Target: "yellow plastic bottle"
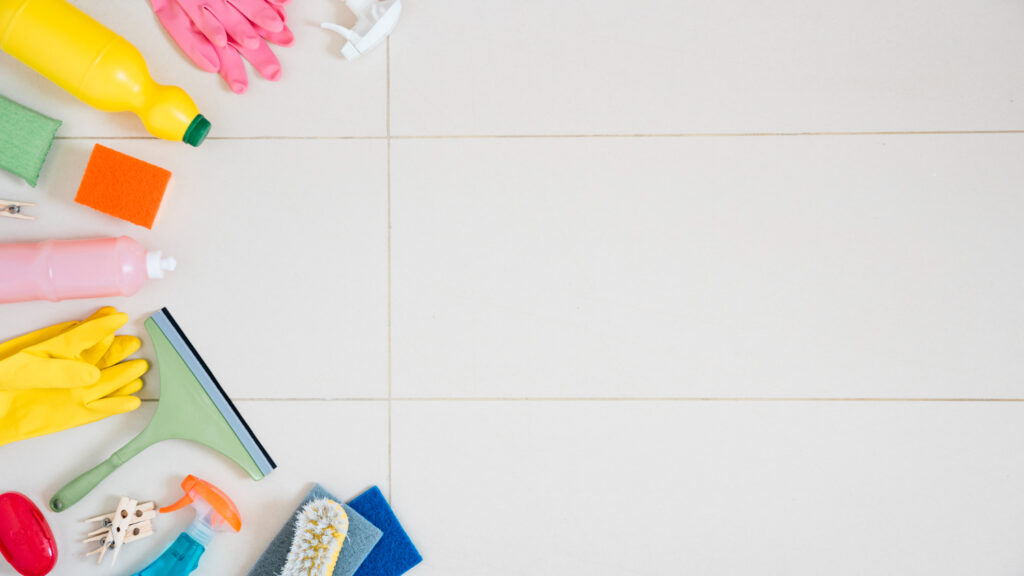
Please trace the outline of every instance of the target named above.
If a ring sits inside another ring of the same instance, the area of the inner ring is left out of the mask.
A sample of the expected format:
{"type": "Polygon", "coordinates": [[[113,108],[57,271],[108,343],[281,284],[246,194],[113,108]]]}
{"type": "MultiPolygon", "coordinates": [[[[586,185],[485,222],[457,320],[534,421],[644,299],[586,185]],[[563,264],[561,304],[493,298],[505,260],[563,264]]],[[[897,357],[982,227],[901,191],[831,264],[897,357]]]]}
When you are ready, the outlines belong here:
{"type": "Polygon", "coordinates": [[[196,146],[202,143],[210,129],[209,123],[185,91],[177,87],[157,84],[150,76],[145,61],[139,51],[126,40],[64,0],[0,0],[0,48],[57,84],[87,104],[104,111],[131,111],[138,115],[150,133],[162,139],[180,141],[196,146]]]}

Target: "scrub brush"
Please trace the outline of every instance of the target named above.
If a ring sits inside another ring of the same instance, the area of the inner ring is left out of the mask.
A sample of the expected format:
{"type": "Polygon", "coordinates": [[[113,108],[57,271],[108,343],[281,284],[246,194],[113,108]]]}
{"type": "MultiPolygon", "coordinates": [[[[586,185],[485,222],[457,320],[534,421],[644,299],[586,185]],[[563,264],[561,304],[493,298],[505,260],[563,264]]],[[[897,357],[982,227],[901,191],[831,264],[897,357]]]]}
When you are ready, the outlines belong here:
{"type": "Polygon", "coordinates": [[[295,522],[296,532],[284,567],[279,576],[331,576],[348,530],[348,516],[340,504],[327,498],[320,498],[310,502],[303,507],[295,522]]]}

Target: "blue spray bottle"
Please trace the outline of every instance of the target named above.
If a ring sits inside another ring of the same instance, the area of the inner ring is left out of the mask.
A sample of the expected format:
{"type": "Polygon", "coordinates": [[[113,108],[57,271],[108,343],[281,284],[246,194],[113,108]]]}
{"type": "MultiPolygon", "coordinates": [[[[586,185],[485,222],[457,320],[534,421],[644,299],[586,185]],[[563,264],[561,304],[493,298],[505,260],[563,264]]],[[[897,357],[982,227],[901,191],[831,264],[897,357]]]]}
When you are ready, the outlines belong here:
{"type": "Polygon", "coordinates": [[[187,530],[179,535],[172,545],[152,563],[134,576],[186,576],[195,570],[201,557],[214,533],[231,530],[238,532],[241,528],[241,520],[236,506],[224,493],[210,483],[190,475],[181,483],[186,495],[175,504],[160,509],[161,513],[173,512],[191,504],[195,512],[195,518],[187,530]]]}

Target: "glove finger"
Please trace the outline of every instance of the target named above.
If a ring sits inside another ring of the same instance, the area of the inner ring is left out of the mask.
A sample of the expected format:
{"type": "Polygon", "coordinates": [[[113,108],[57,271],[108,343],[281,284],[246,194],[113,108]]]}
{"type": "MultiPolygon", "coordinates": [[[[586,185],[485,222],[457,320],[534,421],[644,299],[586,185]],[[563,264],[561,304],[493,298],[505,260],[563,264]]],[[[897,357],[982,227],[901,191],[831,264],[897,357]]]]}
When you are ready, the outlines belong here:
{"type": "Polygon", "coordinates": [[[58,335],[78,325],[80,321],[71,321],[47,327],[12,339],[0,344],[0,360],[7,358],[26,348],[37,345],[58,335]]]}
{"type": "Polygon", "coordinates": [[[227,83],[232,91],[238,94],[242,94],[246,92],[248,85],[248,81],[244,63],[240,55],[235,47],[229,45],[222,48],[218,48],[218,53],[221,63],[219,73],[227,83]]]}
{"type": "Polygon", "coordinates": [[[106,354],[113,343],[115,339],[115,335],[111,333],[102,338],[94,345],[82,351],[79,355],[79,359],[95,366],[101,358],[106,354]]]}
{"type": "Polygon", "coordinates": [[[148,370],[149,364],[145,359],[137,359],[123,362],[103,370],[98,382],[84,391],[85,402],[89,402],[109,395],[129,383],[141,377],[148,370]]]}
{"type": "Polygon", "coordinates": [[[135,394],[143,388],[143,382],[141,379],[137,379],[108,394],[108,397],[123,396],[135,394]]]}
{"type": "Polygon", "coordinates": [[[268,4],[267,0],[227,0],[240,13],[257,27],[273,32],[279,31],[284,27],[285,23],[281,15],[272,5],[268,4]]]}
{"type": "Polygon", "coordinates": [[[204,6],[199,9],[199,15],[198,20],[193,20],[197,26],[211,41],[216,46],[226,45],[229,39],[229,34],[227,28],[221,20],[207,7],[204,6]]]}
{"type": "Polygon", "coordinates": [[[216,47],[224,46],[227,42],[227,32],[221,23],[212,13],[209,9],[207,3],[194,0],[178,0],[176,3],[188,17],[192,25],[216,47]]]}
{"type": "Polygon", "coordinates": [[[270,0],[270,5],[275,11],[283,22],[287,23],[287,16],[286,12],[285,5],[292,0],[286,0],[279,2],[275,0],[270,0]]]}
{"type": "Polygon", "coordinates": [[[255,49],[260,41],[260,37],[253,25],[235,6],[224,0],[219,0],[215,15],[227,31],[228,41],[250,49],[255,49]]]}
{"type": "Polygon", "coordinates": [[[271,32],[264,30],[259,30],[261,36],[268,41],[274,44],[285,47],[290,46],[294,43],[294,35],[286,24],[279,32],[271,32]]]}
{"type": "Polygon", "coordinates": [[[91,320],[108,316],[119,313],[115,307],[109,306],[104,306],[95,312],[83,321],[87,322],[91,320]]]}
{"type": "Polygon", "coordinates": [[[51,358],[41,358],[28,354],[18,354],[5,361],[0,368],[0,390],[52,389],[61,388],[78,388],[96,383],[100,377],[100,370],[91,364],[78,360],[51,358]]]}
{"type": "Polygon", "coordinates": [[[141,404],[141,400],[135,396],[127,395],[129,396],[118,396],[100,399],[95,401],[89,402],[86,406],[96,417],[88,421],[92,422],[110,416],[130,412],[138,408],[141,404]]]}
{"type": "Polygon", "coordinates": [[[171,2],[154,11],[156,15],[164,28],[174,41],[191,60],[201,69],[208,72],[215,72],[219,67],[219,59],[211,41],[200,32],[184,9],[176,2],[171,2]]]}
{"type": "Polygon", "coordinates": [[[281,77],[281,67],[277,58],[266,42],[261,41],[259,47],[254,50],[250,50],[239,47],[238,50],[242,57],[249,61],[258,72],[266,79],[272,81],[278,81],[281,77]]]}
{"type": "Polygon", "coordinates": [[[112,344],[104,355],[94,363],[101,370],[108,368],[120,362],[140,349],[141,345],[141,340],[134,336],[120,335],[122,336],[115,336],[112,344]]]}
{"type": "MultiPolygon", "coordinates": [[[[110,347],[115,341],[113,332],[103,338],[95,345],[83,351],[81,355],[81,359],[91,364],[96,364],[108,351],[110,347]]],[[[106,306],[98,310],[86,319],[83,324],[98,319],[118,314],[117,308],[106,306]]]]}
{"type": "Polygon", "coordinates": [[[127,323],[129,315],[122,313],[116,313],[87,321],[53,338],[25,350],[35,355],[43,355],[56,358],[80,358],[83,352],[99,343],[106,337],[111,335],[127,323]]]}

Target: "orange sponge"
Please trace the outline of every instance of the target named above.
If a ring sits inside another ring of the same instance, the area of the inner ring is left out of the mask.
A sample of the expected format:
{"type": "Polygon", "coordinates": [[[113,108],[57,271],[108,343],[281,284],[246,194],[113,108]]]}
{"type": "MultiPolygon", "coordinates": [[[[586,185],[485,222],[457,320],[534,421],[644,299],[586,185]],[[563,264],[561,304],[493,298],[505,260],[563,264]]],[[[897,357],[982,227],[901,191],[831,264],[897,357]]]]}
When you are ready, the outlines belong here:
{"type": "Polygon", "coordinates": [[[171,175],[169,171],[100,145],[96,143],[75,199],[79,203],[104,213],[151,229],[171,175]]]}

